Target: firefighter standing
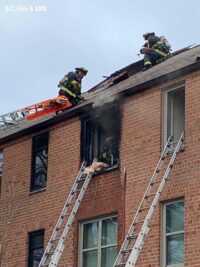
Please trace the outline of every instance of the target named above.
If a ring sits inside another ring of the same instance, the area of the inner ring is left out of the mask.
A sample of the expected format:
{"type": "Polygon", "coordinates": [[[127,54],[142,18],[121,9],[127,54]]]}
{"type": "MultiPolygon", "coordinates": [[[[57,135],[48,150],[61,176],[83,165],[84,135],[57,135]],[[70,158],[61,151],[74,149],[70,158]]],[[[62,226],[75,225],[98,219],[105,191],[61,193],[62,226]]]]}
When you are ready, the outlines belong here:
{"type": "Polygon", "coordinates": [[[145,41],[147,41],[141,49],[140,51],[143,55],[144,53],[144,66],[143,71],[144,71],[148,69],[154,65],[156,65],[158,60],[162,59],[164,60],[168,57],[169,53],[169,52],[165,46],[161,41],[161,39],[157,36],[156,36],[154,32],[149,33],[143,34],[145,41]]]}
{"type": "Polygon", "coordinates": [[[77,67],[75,72],[70,72],[66,75],[64,77],[59,83],[58,87],[60,88],[59,93],[59,95],[63,95],[67,97],[72,104],[74,106],[78,104],[84,100],[84,99],[81,94],[81,84],[83,77],[87,75],[88,70],[82,67],[77,67]]]}

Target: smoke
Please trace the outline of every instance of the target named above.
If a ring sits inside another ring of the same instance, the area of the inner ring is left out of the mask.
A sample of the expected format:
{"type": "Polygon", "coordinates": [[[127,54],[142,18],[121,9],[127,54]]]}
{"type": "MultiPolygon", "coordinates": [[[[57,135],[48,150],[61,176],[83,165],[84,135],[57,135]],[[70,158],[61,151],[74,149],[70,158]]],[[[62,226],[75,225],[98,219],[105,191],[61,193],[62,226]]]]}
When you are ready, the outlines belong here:
{"type": "Polygon", "coordinates": [[[115,95],[104,94],[100,94],[94,97],[93,108],[95,108],[102,107],[103,105],[111,103],[117,100],[118,100],[119,96],[115,95]]]}

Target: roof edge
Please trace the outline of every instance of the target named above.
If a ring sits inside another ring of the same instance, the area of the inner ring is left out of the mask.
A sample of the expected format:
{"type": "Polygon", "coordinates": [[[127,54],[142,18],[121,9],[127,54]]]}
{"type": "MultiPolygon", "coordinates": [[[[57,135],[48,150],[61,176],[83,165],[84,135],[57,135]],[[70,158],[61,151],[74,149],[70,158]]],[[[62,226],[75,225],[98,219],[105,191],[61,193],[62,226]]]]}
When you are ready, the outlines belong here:
{"type": "MultiPolygon", "coordinates": [[[[24,129],[20,131],[7,136],[0,139],[0,144],[6,143],[13,140],[13,139],[18,138],[26,134],[30,134],[30,133],[38,131],[51,126],[54,124],[76,116],[78,116],[83,112],[85,112],[91,109],[94,102],[93,103],[94,98],[92,98],[83,103],[79,106],[77,106],[58,115],[49,119],[49,120],[41,122],[28,128],[24,129]]],[[[139,91],[144,90],[161,83],[181,76],[190,72],[200,69],[200,61],[198,61],[194,63],[182,68],[163,75],[155,78],[151,80],[135,86],[133,87],[131,86],[119,92],[111,92],[111,95],[120,95],[125,97],[135,93],[139,91]]],[[[99,94],[101,93],[100,91],[99,94]]]]}

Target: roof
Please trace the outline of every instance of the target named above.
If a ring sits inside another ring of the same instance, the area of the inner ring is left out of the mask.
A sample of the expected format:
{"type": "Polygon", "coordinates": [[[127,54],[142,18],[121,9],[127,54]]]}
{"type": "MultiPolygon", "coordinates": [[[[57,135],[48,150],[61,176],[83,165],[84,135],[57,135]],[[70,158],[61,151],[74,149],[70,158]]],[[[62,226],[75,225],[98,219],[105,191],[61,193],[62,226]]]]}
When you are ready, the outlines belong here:
{"type": "Polygon", "coordinates": [[[12,140],[12,139],[47,127],[59,122],[81,114],[85,110],[90,107],[104,103],[111,102],[120,95],[127,95],[132,94],[140,90],[148,89],[152,86],[195,70],[200,69],[200,46],[188,49],[183,49],[183,52],[175,54],[174,56],[144,72],[141,71],[143,61],[141,60],[130,65],[114,73],[104,81],[94,87],[84,94],[86,101],[79,105],[63,112],[63,113],[56,115],[54,114],[37,120],[29,121],[22,121],[16,126],[11,126],[0,130],[0,144],[12,140]]]}

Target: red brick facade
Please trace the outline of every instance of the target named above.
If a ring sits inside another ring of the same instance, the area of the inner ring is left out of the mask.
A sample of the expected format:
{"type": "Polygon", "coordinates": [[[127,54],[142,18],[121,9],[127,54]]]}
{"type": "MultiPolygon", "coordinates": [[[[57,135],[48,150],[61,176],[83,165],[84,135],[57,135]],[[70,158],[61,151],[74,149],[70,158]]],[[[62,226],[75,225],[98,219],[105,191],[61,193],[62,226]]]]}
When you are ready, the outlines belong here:
{"type": "MultiPolygon", "coordinates": [[[[180,153],[168,182],[161,197],[161,202],[182,198],[185,200],[185,266],[200,267],[200,178],[200,111],[199,107],[200,99],[200,72],[198,71],[178,79],[169,81],[158,86],[139,92],[124,99],[122,105],[122,118],[120,152],[120,168],[94,176],[84,197],[77,215],[76,220],[68,238],[68,244],[59,263],[59,267],[78,267],[78,262],[79,221],[114,214],[118,214],[118,244],[119,248],[127,231],[143,195],[147,185],[159,158],[162,147],[163,125],[163,103],[162,92],[167,88],[173,88],[174,84],[185,82],[185,134],[184,151],[180,153]],[[124,176],[124,166],[126,170],[126,180],[124,176]]],[[[35,193],[29,193],[30,183],[32,135],[27,135],[2,145],[4,157],[2,188],[0,203],[0,238],[4,237],[2,267],[28,266],[28,233],[36,230],[45,229],[45,244],[47,243],[75,178],[81,162],[80,150],[81,142],[81,124],[78,116],[65,122],[59,123],[45,130],[49,130],[48,175],[47,186],[45,190],[35,193]]],[[[161,266],[161,203],[157,208],[152,220],[150,232],[138,261],[137,267],[156,267],[161,266]]]]}

